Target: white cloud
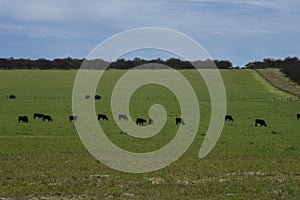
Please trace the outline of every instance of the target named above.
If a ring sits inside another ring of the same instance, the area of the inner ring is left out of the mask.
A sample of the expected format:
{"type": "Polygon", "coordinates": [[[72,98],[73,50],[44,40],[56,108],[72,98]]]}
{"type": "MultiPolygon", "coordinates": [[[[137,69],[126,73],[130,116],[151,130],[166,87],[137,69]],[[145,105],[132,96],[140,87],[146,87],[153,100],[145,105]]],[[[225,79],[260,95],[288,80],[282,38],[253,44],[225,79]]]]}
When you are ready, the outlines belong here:
{"type": "Polygon", "coordinates": [[[19,20],[30,21],[60,20],[63,17],[67,16],[68,11],[66,5],[61,2],[59,5],[57,1],[46,1],[30,0],[26,1],[18,0],[14,0],[10,1],[6,0],[2,0],[1,3],[0,12],[0,16],[2,16],[12,18],[19,20]]]}
{"type": "Polygon", "coordinates": [[[139,0],[130,1],[114,0],[116,1],[104,0],[100,1],[94,0],[90,1],[70,0],[46,0],[42,1],[38,0],[29,0],[25,1],[21,0],[0,0],[0,16],[7,17],[19,20],[26,21],[56,21],[60,22],[69,21],[73,21],[74,19],[83,20],[91,20],[91,21],[99,19],[120,19],[130,16],[134,13],[136,14],[139,13],[141,18],[144,13],[140,11],[146,11],[146,13],[154,9],[159,9],[159,3],[152,2],[146,1],[137,1],[139,0]]]}
{"type": "Polygon", "coordinates": [[[71,36],[67,31],[54,29],[51,28],[46,26],[40,26],[24,25],[20,25],[4,24],[0,24],[0,30],[9,31],[7,32],[14,33],[20,35],[25,35],[29,37],[36,38],[46,38],[50,37],[61,38],[68,38],[71,36]]]}
{"type": "MultiPolygon", "coordinates": [[[[76,24],[91,24],[111,26],[117,29],[124,29],[142,26],[163,26],[172,28],[183,27],[195,28],[200,27],[211,27],[211,24],[216,24],[216,26],[229,25],[239,26],[248,21],[252,24],[257,24],[264,23],[265,19],[268,24],[270,19],[256,17],[254,12],[256,7],[277,10],[287,10],[298,1],[288,1],[276,0],[272,1],[266,0],[242,0],[238,1],[216,0],[201,0],[171,1],[164,0],[160,1],[156,0],[151,1],[141,0],[132,0],[128,1],[116,0],[104,0],[100,1],[94,0],[90,1],[70,0],[46,0],[42,1],[38,0],[29,0],[25,1],[19,0],[0,0],[0,17],[32,23],[52,23],[61,24],[65,23],[76,24]],[[216,3],[221,3],[228,6],[222,10],[222,5],[213,5],[216,3]],[[203,7],[202,3],[211,5],[213,7],[203,7]],[[248,14],[248,16],[240,17],[239,14],[244,15],[248,14]],[[241,5],[237,8],[230,5],[241,5]]],[[[261,14],[265,10],[260,10],[261,14]]]]}
{"type": "MultiPolygon", "coordinates": [[[[209,41],[211,46],[215,45],[220,48],[219,51],[228,52],[229,46],[239,45],[243,45],[242,42],[250,47],[260,46],[269,35],[290,35],[296,32],[300,32],[300,28],[298,24],[300,20],[298,9],[300,6],[300,1],[296,0],[193,0],[176,0],[172,1],[164,0],[100,0],[92,0],[88,1],[78,0],[0,0],[0,34],[13,32],[20,35],[24,34],[29,38],[43,38],[46,42],[48,38],[61,38],[89,40],[93,37],[98,37],[93,40],[98,42],[106,37],[127,29],[146,26],[154,26],[170,28],[186,33],[200,42],[205,42],[209,41]],[[224,40],[226,45],[219,47],[224,40]],[[256,43],[255,43],[258,38],[263,38],[256,43]],[[245,41],[251,40],[251,44],[245,41]],[[237,43],[236,37],[240,38],[237,43]]],[[[285,37],[292,41],[294,38],[285,37]]],[[[282,43],[286,43],[282,38],[282,43]]]]}
{"type": "Polygon", "coordinates": [[[0,29],[11,31],[20,30],[24,29],[23,28],[23,26],[14,25],[0,24],[0,29]]]}

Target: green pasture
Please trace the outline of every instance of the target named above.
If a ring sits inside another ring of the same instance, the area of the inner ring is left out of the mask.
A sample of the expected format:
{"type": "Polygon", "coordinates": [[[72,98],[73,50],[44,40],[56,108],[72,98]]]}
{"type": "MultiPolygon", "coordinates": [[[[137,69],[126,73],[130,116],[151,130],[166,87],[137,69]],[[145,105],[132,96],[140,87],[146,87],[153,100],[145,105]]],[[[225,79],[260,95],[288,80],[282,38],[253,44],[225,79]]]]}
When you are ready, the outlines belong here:
{"type": "MultiPolygon", "coordinates": [[[[198,98],[201,115],[200,127],[192,145],[181,158],[167,167],[154,172],[139,174],[125,173],[109,168],[91,156],[81,142],[77,133],[73,122],[69,122],[68,118],[72,113],[72,92],[76,71],[52,70],[0,70],[0,198],[25,199],[31,198],[68,199],[207,199],[298,199],[300,195],[300,122],[295,115],[300,112],[300,102],[298,98],[282,92],[274,88],[253,70],[239,69],[241,70],[222,70],[221,74],[225,85],[227,96],[227,113],[233,116],[235,122],[226,122],[220,138],[214,149],[203,160],[197,157],[210,120],[210,98],[204,82],[194,70],[184,70],[180,71],[190,82],[198,98]],[[53,122],[43,122],[32,117],[34,112],[52,115],[53,122]],[[255,118],[264,118],[269,127],[254,127],[255,118]],[[21,115],[28,115],[29,123],[18,123],[17,118],[21,115]],[[8,94],[15,94],[17,99],[7,99],[8,94]]],[[[175,117],[180,115],[179,104],[175,96],[166,88],[156,85],[147,85],[140,88],[133,95],[130,104],[131,118],[142,117],[148,119],[148,110],[152,104],[163,104],[168,114],[166,125],[160,133],[148,139],[138,139],[125,134],[120,134],[121,131],[114,122],[110,107],[111,94],[115,83],[126,71],[118,70],[110,70],[105,72],[99,84],[97,92],[103,98],[95,103],[96,112],[106,114],[110,120],[99,122],[109,138],[121,148],[134,152],[150,152],[161,148],[172,140],[178,128],[175,124],[175,117]]]]}

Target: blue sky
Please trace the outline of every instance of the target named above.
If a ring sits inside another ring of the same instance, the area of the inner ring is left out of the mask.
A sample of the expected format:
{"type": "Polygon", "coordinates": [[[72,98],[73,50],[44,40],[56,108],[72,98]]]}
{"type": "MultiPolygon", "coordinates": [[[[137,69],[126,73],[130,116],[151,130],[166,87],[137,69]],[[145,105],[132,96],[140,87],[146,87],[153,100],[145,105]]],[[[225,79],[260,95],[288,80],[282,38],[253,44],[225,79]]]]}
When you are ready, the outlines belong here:
{"type": "MultiPolygon", "coordinates": [[[[260,60],[265,57],[278,58],[283,58],[287,56],[300,56],[300,0],[294,0],[202,0],[146,0],[92,0],[88,1],[70,0],[0,0],[0,57],[29,58],[46,58],[50,59],[68,57],[84,58],[94,47],[107,38],[122,31],[134,28],[151,26],[169,28],[185,33],[194,39],[204,47],[213,59],[224,59],[232,61],[234,65],[245,66],[249,61],[260,60]]],[[[142,54],[146,59],[160,54],[142,54]]],[[[163,58],[168,55],[161,55],[163,58]]]]}

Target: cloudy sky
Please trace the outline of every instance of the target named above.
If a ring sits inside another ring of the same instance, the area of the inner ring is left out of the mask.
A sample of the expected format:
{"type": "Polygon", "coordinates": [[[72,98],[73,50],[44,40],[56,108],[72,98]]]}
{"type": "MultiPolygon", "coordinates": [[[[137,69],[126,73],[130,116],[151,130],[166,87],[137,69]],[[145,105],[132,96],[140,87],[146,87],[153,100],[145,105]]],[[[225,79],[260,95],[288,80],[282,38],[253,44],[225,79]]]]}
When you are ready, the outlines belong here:
{"type": "Polygon", "coordinates": [[[107,38],[122,31],[140,27],[161,27],[173,29],[184,33],[193,38],[204,47],[213,59],[224,59],[232,61],[234,65],[245,66],[249,61],[260,60],[265,57],[278,58],[283,58],[287,56],[300,56],[300,0],[294,0],[172,0],[92,0],[88,1],[78,0],[0,0],[0,57],[29,58],[46,58],[50,59],[68,57],[84,58],[94,47],[107,38]]]}

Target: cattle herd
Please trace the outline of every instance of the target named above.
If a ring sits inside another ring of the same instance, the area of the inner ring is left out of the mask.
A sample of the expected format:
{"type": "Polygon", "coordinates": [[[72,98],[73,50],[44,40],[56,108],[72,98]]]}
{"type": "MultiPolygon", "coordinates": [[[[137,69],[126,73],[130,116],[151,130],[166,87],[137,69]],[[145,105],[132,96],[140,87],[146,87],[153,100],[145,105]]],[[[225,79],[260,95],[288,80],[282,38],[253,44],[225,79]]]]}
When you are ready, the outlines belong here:
{"type": "MultiPolygon", "coordinates": [[[[267,125],[265,121],[266,120],[260,119],[255,119],[255,126],[257,126],[258,125],[267,127],[267,125]]],[[[234,120],[232,116],[230,115],[225,115],[225,121],[229,121],[234,122],[234,120]]],[[[298,113],[297,116],[299,115],[298,113]]]]}
{"type": "MultiPolygon", "coordinates": [[[[51,122],[53,121],[53,120],[51,116],[49,115],[37,113],[34,113],[33,118],[36,119],[42,119],[42,121],[48,120],[46,121],[51,122]]],[[[21,122],[28,123],[29,121],[29,120],[28,116],[19,116],[18,119],[19,124],[21,122]]]]}
{"type": "MultiPolygon", "coordinates": [[[[45,121],[52,122],[53,121],[52,117],[49,115],[38,113],[34,113],[33,118],[34,119],[42,119],[40,120],[45,121]]],[[[139,125],[145,125],[143,124],[153,125],[153,119],[150,118],[147,124],[147,120],[139,117],[137,118],[136,119],[136,124],[139,125]]],[[[262,119],[255,119],[255,126],[262,126],[267,127],[267,123],[262,119]]],[[[27,123],[30,121],[29,120],[28,116],[19,116],[18,119],[19,124],[21,122],[27,123]]],[[[181,118],[175,118],[175,124],[178,125],[185,125],[185,123],[183,119],[181,118]]],[[[107,122],[108,118],[107,115],[103,114],[98,114],[97,119],[100,120],[106,120],[107,122]]],[[[119,114],[118,117],[119,121],[120,120],[128,121],[128,117],[124,114],[119,114]]],[[[230,115],[225,115],[225,121],[232,122],[234,122],[234,120],[232,116],[230,115]]],[[[70,122],[75,121],[77,121],[78,117],[79,116],[69,116],[69,120],[70,122]]],[[[102,96],[96,95],[94,97],[95,100],[100,100],[102,96]]],[[[17,97],[14,95],[10,95],[6,98],[14,99],[17,97]]],[[[85,98],[86,99],[90,99],[91,97],[90,95],[86,95],[85,98]]],[[[299,121],[300,118],[300,114],[297,114],[296,117],[299,121]]]]}
{"type": "MultiPolygon", "coordinates": [[[[52,117],[49,115],[38,113],[34,113],[33,115],[33,119],[42,119],[40,120],[45,121],[52,122],[53,121],[52,117]]],[[[136,124],[139,125],[143,125],[145,124],[152,125],[154,124],[153,119],[150,118],[147,124],[147,120],[142,118],[138,118],[140,117],[136,118],[136,124]]],[[[30,122],[28,116],[19,116],[18,118],[18,122],[21,123],[21,122],[26,123],[30,122]]],[[[97,119],[100,120],[106,120],[107,122],[108,118],[107,115],[103,114],[98,114],[97,119]]],[[[118,117],[119,120],[123,120],[128,121],[128,119],[127,115],[123,114],[119,114],[118,117]]],[[[182,118],[176,118],[176,125],[180,124],[185,125],[185,124],[182,118]]],[[[77,121],[78,117],[73,115],[68,117],[70,122],[75,121],[77,121]]]]}
{"type": "MultiPolygon", "coordinates": [[[[40,120],[45,121],[52,122],[53,121],[52,117],[49,115],[38,113],[34,113],[33,118],[34,119],[42,119],[40,120]]],[[[150,118],[147,124],[147,120],[139,117],[137,118],[136,119],[136,124],[139,125],[143,125],[145,124],[152,125],[154,124],[153,119],[150,118]]],[[[267,127],[267,123],[262,119],[255,119],[255,126],[262,126],[267,127]]],[[[27,123],[30,121],[29,120],[28,116],[19,116],[18,119],[19,124],[21,122],[27,123]]],[[[180,125],[185,125],[185,123],[183,119],[181,118],[175,118],[175,124],[177,125],[182,124],[180,125]]],[[[107,115],[103,114],[98,114],[97,119],[100,120],[102,119],[107,121],[108,119],[107,115]]],[[[119,114],[118,117],[119,120],[123,120],[128,121],[128,117],[124,114],[119,114]]],[[[225,121],[234,122],[234,120],[232,116],[230,115],[225,115],[225,121]]],[[[79,116],[75,116],[71,115],[73,116],[69,116],[69,121],[71,122],[73,121],[77,121],[78,117],[79,116]]],[[[300,114],[297,114],[296,117],[299,121],[300,118],[300,114]]]]}

